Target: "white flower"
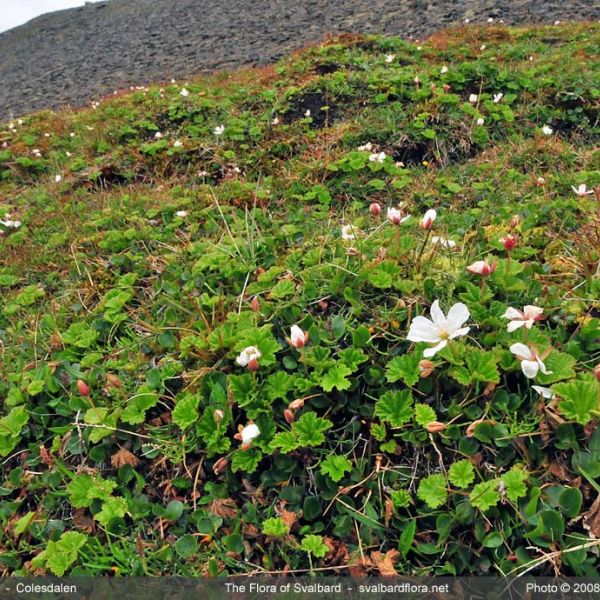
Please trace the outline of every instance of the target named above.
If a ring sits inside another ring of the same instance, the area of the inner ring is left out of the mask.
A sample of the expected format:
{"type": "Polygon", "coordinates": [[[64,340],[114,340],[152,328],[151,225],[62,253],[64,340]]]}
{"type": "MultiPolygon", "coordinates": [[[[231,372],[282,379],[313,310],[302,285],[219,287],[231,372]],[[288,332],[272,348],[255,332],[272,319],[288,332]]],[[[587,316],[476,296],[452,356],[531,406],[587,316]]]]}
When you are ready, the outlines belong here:
{"type": "Polygon", "coordinates": [[[310,109],[307,109],[304,114],[305,117],[309,117],[311,116],[311,112],[310,109]]]}
{"type": "Polygon", "coordinates": [[[290,340],[290,345],[295,348],[302,348],[308,340],[308,332],[304,332],[298,325],[294,325],[291,327],[290,340]]]}
{"type": "Polygon", "coordinates": [[[549,399],[553,399],[554,395],[553,391],[549,388],[541,386],[536,385],[532,385],[532,388],[537,392],[544,398],[549,399]]]}
{"type": "Polygon", "coordinates": [[[387,218],[391,223],[395,225],[399,225],[403,223],[409,219],[410,215],[403,216],[403,212],[400,209],[392,207],[387,208],[387,218]]]}
{"type": "Polygon", "coordinates": [[[555,22],[554,20],[554,25],[556,26],[560,24],[561,22],[560,20],[556,20],[555,22]]]}
{"type": "Polygon", "coordinates": [[[176,212],[176,216],[181,218],[185,218],[188,214],[188,211],[184,210],[180,210],[176,212]]]}
{"type": "Polygon", "coordinates": [[[374,153],[370,154],[369,159],[370,162],[377,162],[382,163],[386,160],[386,156],[385,152],[380,152],[378,153],[374,153]]]}
{"type": "Polygon", "coordinates": [[[491,17],[490,16],[487,20],[488,23],[491,23],[495,20],[491,17]]]}
{"type": "Polygon", "coordinates": [[[253,440],[257,438],[260,434],[260,431],[257,425],[253,423],[250,423],[243,428],[240,433],[241,439],[243,444],[247,446],[251,444],[253,440]]]}
{"type": "Polygon", "coordinates": [[[464,21],[465,24],[469,24],[470,23],[470,19],[469,18],[465,18],[464,21]]]}
{"type": "Polygon", "coordinates": [[[417,51],[421,51],[422,50],[422,46],[417,46],[416,49],[417,51]]]}
{"type": "Polygon", "coordinates": [[[486,45],[484,44],[482,44],[480,48],[481,51],[484,51],[486,49],[486,45]]]}
{"type": "Polygon", "coordinates": [[[471,327],[462,327],[469,318],[470,314],[467,306],[461,303],[454,304],[450,309],[446,318],[439,306],[439,301],[435,300],[430,308],[431,320],[421,316],[415,317],[411,323],[407,339],[414,342],[419,342],[436,343],[434,347],[426,349],[422,355],[426,358],[431,358],[439,351],[445,347],[450,339],[466,335],[469,331],[471,327]]]}
{"type": "Polygon", "coordinates": [[[21,225],[22,224],[20,221],[7,219],[8,220],[0,220],[0,225],[2,225],[8,228],[18,229],[21,225]]]}
{"type": "Polygon", "coordinates": [[[433,223],[437,217],[437,212],[433,209],[428,209],[420,221],[420,227],[427,230],[430,229],[433,223]]]}
{"type": "Polygon", "coordinates": [[[390,63],[392,63],[395,57],[395,55],[393,54],[387,54],[385,57],[385,62],[389,64],[390,63]]]}
{"type": "Polygon", "coordinates": [[[244,349],[236,359],[237,364],[243,367],[247,367],[251,370],[256,370],[258,367],[258,361],[262,356],[261,352],[257,348],[253,346],[249,346],[244,349]]]}
{"type": "Polygon", "coordinates": [[[173,145],[176,148],[182,147],[183,145],[183,144],[180,140],[176,140],[173,145]]]}
{"type": "Polygon", "coordinates": [[[476,122],[478,126],[483,126],[484,124],[484,119],[483,117],[479,117],[476,122]]]}
{"type": "Polygon", "coordinates": [[[571,186],[575,194],[582,197],[588,195],[588,194],[592,194],[595,192],[592,190],[588,190],[586,184],[580,184],[577,188],[573,186],[571,186]]]}
{"type": "Polygon", "coordinates": [[[62,180],[62,176],[59,174],[58,173],[55,177],[55,181],[56,183],[60,183],[62,180]]]}
{"type": "Polygon", "coordinates": [[[180,95],[184,97],[185,97],[189,96],[189,92],[186,88],[182,88],[180,92],[180,95]]]}
{"type": "Polygon", "coordinates": [[[503,93],[500,92],[493,95],[493,103],[499,103],[500,101],[503,97],[503,93]]]}
{"type": "Polygon", "coordinates": [[[159,131],[157,131],[154,136],[156,140],[157,139],[161,139],[163,136],[163,134],[159,131]]]}
{"type": "Polygon", "coordinates": [[[353,225],[346,225],[342,227],[341,232],[341,236],[343,240],[351,240],[355,239],[356,235],[356,231],[357,231],[353,225]]]}
{"type": "Polygon", "coordinates": [[[549,125],[545,125],[542,127],[542,131],[544,135],[551,135],[553,134],[553,130],[549,125]]]}
{"type": "Polygon", "coordinates": [[[357,148],[358,151],[366,151],[371,152],[373,145],[371,142],[367,142],[366,144],[362,145],[357,148]]]}
{"type": "Polygon", "coordinates": [[[478,100],[478,95],[476,94],[470,94],[469,99],[469,103],[476,104],[478,100]]]}
{"type": "Polygon", "coordinates": [[[525,305],[522,312],[512,307],[508,307],[503,317],[510,320],[507,326],[507,331],[512,332],[524,326],[528,329],[531,329],[536,321],[540,319],[543,312],[542,308],[531,305],[525,305]]]}
{"type": "Polygon", "coordinates": [[[446,66],[442,66],[439,73],[444,74],[448,72],[448,67],[446,66]]]}
{"type": "Polygon", "coordinates": [[[71,152],[67,151],[65,153],[66,157],[70,158],[74,155],[71,152]]]}
{"type": "Polygon", "coordinates": [[[522,371],[526,377],[532,379],[536,377],[539,370],[544,374],[550,374],[553,372],[547,370],[546,367],[537,351],[537,350],[522,343],[516,343],[510,346],[510,350],[521,362],[521,367],[522,371]]]}
{"type": "Polygon", "coordinates": [[[213,131],[214,135],[219,136],[223,134],[225,130],[225,129],[224,125],[219,125],[215,127],[213,131]]]}
{"type": "Polygon", "coordinates": [[[279,118],[277,117],[276,117],[271,121],[271,125],[275,126],[279,124],[280,122],[279,118]]]}
{"type": "Polygon", "coordinates": [[[456,242],[450,239],[447,239],[440,236],[433,236],[431,239],[431,244],[438,245],[444,248],[449,249],[456,247],[456,242]]]}

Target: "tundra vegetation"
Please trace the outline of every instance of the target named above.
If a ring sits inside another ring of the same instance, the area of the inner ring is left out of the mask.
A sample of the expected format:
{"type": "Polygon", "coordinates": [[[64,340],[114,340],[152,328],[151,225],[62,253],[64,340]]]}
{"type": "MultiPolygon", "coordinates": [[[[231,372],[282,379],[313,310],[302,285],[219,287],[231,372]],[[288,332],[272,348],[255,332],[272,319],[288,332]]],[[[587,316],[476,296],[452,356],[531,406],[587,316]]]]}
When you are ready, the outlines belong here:
{"type": "Polygon", "coordinates": [[[96,101],[87,109],[30,115],[0,126],[0,570],[5,574],[165,575],[210,576],[266,573],[464,575],[532,573],[598,576],[600,535],[600,277],[599,69],[600,25],[583,23],[532,28],[466,27],[441,32],[420,44],[384,37],[342,36],[266,67],[141,88],[96,101]]]}

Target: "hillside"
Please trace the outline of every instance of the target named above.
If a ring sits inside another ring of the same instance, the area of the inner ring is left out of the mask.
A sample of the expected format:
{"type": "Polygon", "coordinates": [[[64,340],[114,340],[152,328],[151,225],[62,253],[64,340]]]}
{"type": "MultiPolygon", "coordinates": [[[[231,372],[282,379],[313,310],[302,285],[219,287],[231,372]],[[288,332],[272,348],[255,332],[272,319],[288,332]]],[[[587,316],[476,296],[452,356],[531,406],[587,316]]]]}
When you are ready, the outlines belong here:
{"type": "Polygon", "coordinates": [[[600,20],[600,8],[595,0],[546,1],[528,0],[374,0],[367,4],[361,0],[313,0],[302,2],[279,0],[109,0],[40,16],[24,25],[0,34],[0,120],[15,118],[32,111],[69,105],[80,107],[122,88],[189,77],[218,69],[269,64],[293,51],[340,33],[385,34],[406,38],[426,36],[445,26],[460,24],[466,19],[473,23],[485,24],[490,19],[518,25],[574,20],[600,20]]]}
{"type": "Polygon", "coordinates": [[[3,574],[56,574],[205,575],[285,572],[471,575],[520,573],[598,576],[599,511],[600,215],[598,134],[600,25],[583,23],[529,28],[469,27],[442,31],[419,45],[389,37],[344,36],[267,66],[124,93],[77,112],[39,113],[0,126],[0,461],[0,563],[3,574]]]}

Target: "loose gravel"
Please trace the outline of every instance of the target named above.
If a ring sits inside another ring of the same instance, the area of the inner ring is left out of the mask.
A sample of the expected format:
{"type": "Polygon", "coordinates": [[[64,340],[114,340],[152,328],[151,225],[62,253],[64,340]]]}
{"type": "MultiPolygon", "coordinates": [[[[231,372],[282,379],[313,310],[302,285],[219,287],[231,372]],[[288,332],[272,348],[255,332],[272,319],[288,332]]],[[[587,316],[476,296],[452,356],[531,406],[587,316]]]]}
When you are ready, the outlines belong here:
{"type": "Polygon", "coordinates": [[[600,19],[600,0],[453,0],[109,0],[42,16],[0,35],[0,121],[45,108],[56,109],[69,104],[76,107],[121,88],[174,78],[180,79],[204,72],[244,65],[262,65],[271,63],[289,52],[333,34],[345,32],[384,33],[410,38],[423,38],[442,27],[463,22],[484,23],[491,19],[511,24],[552,23],[556,21],[600,19]]]}

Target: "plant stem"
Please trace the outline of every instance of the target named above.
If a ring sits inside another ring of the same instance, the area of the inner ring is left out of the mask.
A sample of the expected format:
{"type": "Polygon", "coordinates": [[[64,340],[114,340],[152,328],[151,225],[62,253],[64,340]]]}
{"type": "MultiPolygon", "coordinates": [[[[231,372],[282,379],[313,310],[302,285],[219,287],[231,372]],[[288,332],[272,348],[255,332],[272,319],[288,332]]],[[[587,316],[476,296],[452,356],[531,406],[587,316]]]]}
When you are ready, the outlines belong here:
{"type": "Polygon", "coordinates": [[[420,269],[420,262],[431,232],[431,229],[427,229],[427,230],[423,243],[417,256],[415,261],[416,265],[417,273],[420,269]]]}
{"type": "Polygon", "coordinates": [[[486,287],[486,276],[482,276],[481,291],[480,297],[480,301],[482,304],[484,303],[486,287]]]}

